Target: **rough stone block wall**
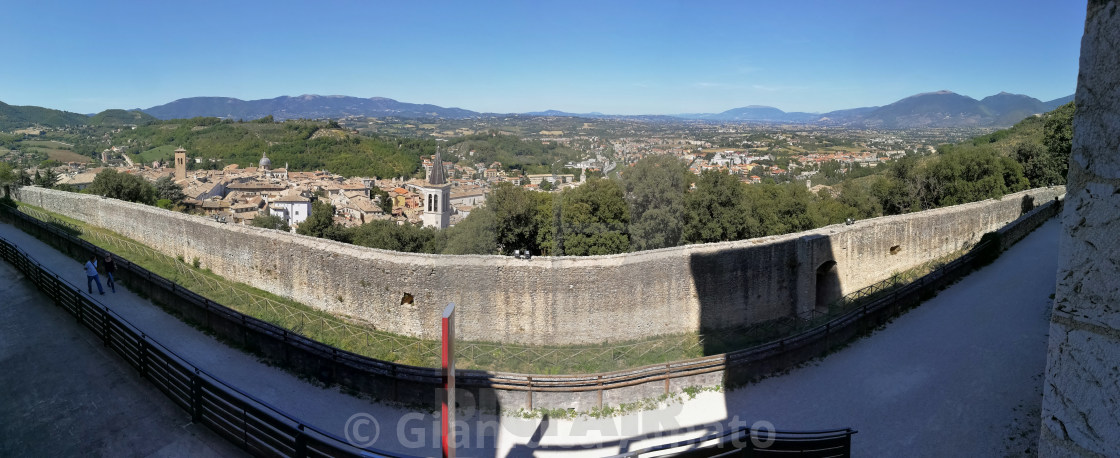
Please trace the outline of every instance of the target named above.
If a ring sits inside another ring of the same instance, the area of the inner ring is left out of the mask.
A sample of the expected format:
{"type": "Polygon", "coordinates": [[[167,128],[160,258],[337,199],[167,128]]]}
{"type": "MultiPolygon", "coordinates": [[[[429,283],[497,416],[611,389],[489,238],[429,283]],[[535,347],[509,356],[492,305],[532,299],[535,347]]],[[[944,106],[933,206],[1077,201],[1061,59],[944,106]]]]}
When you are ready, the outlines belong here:
{"type": "Polygon", "coordinates": [[[918,213],[865,220],[850,226],[837,225],[803,233],[731,242],[697,245],[618,255],[588,257],[537,257],[529,261],[497,256],[444,256],[383,251],[269,230],[214,222],[208,219],[100,197],[27,187],[19,190],[19,200],[120,233],[171,256],[182,256],[188,263],[198,257],[202,267],[226,277],[331,312],[356,317],[386,331],[430,339],[438,338],[441,312],[448,301],[458,303],[457,332],[462,339],[537,344],[596,344],[730,327],[776,319],[813,308],[817,267],[830,260],[836,261],[836,275],[843,293],[851,292],[976,242],[980,236],[1020,217],[1022,196],[1031,194],[1038,203],[1065,193],[1063,188],[1042,188],[987,201],[918,213]]]}
{"type": "Polygon", "coordinates": [[[1115,456],[1120,450],[1120,283],[1120,64],[1120,1],[1090,0],[1081,50],[1072,151],[1069,164],[1068,191],[1062,218],[1055,302],[1051,320],[1039,450],[1041,456],[1115,456]]]}

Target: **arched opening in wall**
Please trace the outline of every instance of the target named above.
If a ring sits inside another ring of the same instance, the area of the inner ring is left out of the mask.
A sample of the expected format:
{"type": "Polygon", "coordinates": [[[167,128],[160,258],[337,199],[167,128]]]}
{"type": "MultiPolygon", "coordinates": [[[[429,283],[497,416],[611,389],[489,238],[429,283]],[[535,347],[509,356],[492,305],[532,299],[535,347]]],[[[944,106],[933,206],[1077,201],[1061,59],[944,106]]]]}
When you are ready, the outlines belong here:
{"type": "Polygon", "coordinates": [[[819,313],[827,313],[829,305],[841,297],[841,288],[836,261],[830,260],[821,264],[816,270],[815,303],[815,311],[819,313]]]}

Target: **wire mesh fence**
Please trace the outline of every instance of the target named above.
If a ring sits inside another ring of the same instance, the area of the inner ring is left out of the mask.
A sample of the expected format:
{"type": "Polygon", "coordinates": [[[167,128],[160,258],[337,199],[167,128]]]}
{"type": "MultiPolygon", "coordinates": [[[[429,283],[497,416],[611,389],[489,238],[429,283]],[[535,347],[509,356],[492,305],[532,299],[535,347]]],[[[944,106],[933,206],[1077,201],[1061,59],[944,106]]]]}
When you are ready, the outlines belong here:
{"type": "MultiPolygon", "coordinates": [[[[766,343],[818,326],[863,304],[906,284],[913,279],[944,264],[945,258],[889,278],[839,298],[824,309],[749,325],[694,333],[669,335],[632,341],[591,345],[539,346],[495,342],[461,341],[456,343],[457,366],[461,368],[506,372],[540,374],[584,374],[622,370],[728,352],[766,343]]],[[[110,231],[68,220],[29,206],[19,205],[19,211],[43,223],[52,225],[75,237],[81,238],[161,276],[218,304],[284,328],[313,340],[364,356],[391,362],[423,367],[440,367],[440,342],[379,331],[375,324],[335,315],[241,284],[232,282],[198,267],[193,261],[173,258],[145,245],[110,231]]]]}

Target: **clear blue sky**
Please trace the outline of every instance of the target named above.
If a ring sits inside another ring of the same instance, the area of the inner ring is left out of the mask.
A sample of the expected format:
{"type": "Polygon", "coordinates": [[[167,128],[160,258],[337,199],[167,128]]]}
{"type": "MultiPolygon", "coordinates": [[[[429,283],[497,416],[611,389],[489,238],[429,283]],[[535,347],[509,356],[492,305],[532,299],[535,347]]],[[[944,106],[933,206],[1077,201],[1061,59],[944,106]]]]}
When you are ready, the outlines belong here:
{"type": "Polygon", "coordinates": [[[714,112],[747,105],[770,105],[789,111],[820,111],[885,104],[916,93],[947,89],[978,99],[1004,90],[1048,100],[1074,93],[1087,0],[888,0],[675,2],[594,0],[586,2],[270,1],[180,1],[86,2],[39,0],[4,2],[3,57],[0,61],[0,101],[90,113],[110,108],[146,108],[191,96],[223,96],[250,99],[303,94],[373,96],[492,112],[518,112],[551,109],[619,114],[714,112]]]}

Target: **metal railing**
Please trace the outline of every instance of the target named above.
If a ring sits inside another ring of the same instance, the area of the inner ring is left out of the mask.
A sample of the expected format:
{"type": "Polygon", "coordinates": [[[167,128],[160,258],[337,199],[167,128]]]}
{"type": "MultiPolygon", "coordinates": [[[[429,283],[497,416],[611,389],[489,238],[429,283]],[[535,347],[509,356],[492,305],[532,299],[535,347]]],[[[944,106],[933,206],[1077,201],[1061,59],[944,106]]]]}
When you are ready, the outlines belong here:
{"type": "Polygon", "coordinates": [[[316,456],[396,456],[377,449],[356,447],[342,438],[308,424],[245,392],[198,367],[137,328],[127,320],[105,306],[99,304],[77,287],[39,264],[25,252],[0,236],[0,254],[46,295],[102,340],[103,344],[111,349],[145,378],[154,384],[172,401],[191,415],[193,421],[205,425],[226,439],[255,455],[308,457],[316,456]]]}
{"type": "Polygon", "coordinates": [[[784,457],[792,456],[805,457],[851,457],[851,437],[858,432],[850,428],[819,431],[793,432],[746,428],[723,432],[719,432],[698,438],[654,446],[618,455],[611,458],[635,458],[669,453],[678,458],[689,458],[737,456],[765,457],[769,456],[784,457]],[[703,445],[714,440],[712,444],[703,445]]]}

